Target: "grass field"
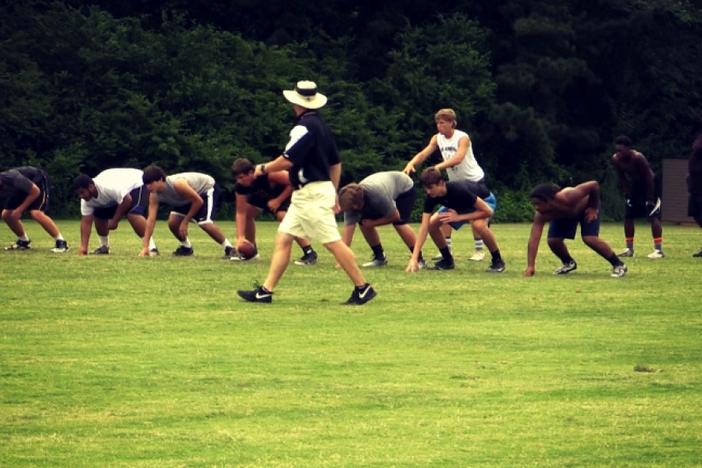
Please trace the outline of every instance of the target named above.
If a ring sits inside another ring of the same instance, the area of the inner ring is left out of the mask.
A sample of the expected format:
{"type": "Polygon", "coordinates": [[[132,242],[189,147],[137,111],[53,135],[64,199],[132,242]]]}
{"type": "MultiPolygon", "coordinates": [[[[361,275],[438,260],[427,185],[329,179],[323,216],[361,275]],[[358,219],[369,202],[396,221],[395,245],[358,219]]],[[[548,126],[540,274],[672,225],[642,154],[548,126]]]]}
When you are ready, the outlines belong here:
{"type": "MultiPolygon", "coordinates": [[[[501,276],[483,273],[488,264],[465,261],[472,249],[468,229],[460,231],[453,242],[459,264],[454,272],[403,273],[407,255],[391,229],[380,230],[391,261],[385,269],[366,271],[379,296],[364,307],[341,306],[352,286],[325,250],[316,268],[290,266],[270,305],[242,303],[234,292],[266,277],[275,224],[259,224],[263,260],[242,265],[220,259],[221,249],[196,228],[190,228],[196,254],[193,258],[136,258],[140,242],[124,222],[112,237],[113,254],[108,257],[78,257],[73,250],[64,255],[47,252],[53,243],[35,223],[27,223],[34,247],[30,252],[0,252],[0,465],[127,466],[335,466],[398,465],[432,466],[615,465],[689,466],[702,464],[702,304],[700,297],[702,260],[690,257],[702,244],[702,229],[665,225],[667,259],[649,261],[650,234],[646,225],[638,225],[638,257],[628,261],[629,275],[621,279],[609,278],[610,266],[577,240],[569,243],[580,268],[567,278],[550,275],[558,264],[542,240],[535,278],[522,278],[529,225],[497,225],[493,227],[508,266],[501,276]]],[[[617,249],[623,245],[621,225],[603,225],[603,237],[617,249]]],[[[177,245],[159,222],[156,241],[165,254],[177,245]]],[[[78,221],[59,222],[72,247],[77,247],[78,221]]],[[[353,249],[362,261],[370,255],[358,232],[353,249]]],[[[3,225],[0,240],[7,244],[15,240],[3,225]]],[[[220,225],[233,233],[231,221],[220,225]]]]}

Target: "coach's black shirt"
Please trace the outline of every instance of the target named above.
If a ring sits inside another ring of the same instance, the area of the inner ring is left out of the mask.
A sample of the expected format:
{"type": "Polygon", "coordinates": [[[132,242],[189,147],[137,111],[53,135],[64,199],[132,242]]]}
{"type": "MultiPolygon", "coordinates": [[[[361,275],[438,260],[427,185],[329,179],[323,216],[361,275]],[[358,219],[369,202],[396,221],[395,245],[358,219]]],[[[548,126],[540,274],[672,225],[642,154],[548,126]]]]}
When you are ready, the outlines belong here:
{"type": "Polygon", "coordinates": [[[459,181],[450,181],[446,183],[447,193],[443,197],[432,198],[427,196],[425,200],[423,213],[432,213],[437,206],[440,205],[453,210],[460,214],[465,214],[475,211],[475,205],[477,197],[486,198],[490,194],[483,189],[484,185],[478,183],[465,180],[459,181]]]}
{"type": "Polygon", "coordinates": [[[316,111],[307,111],[297,118],[296,126],[291,130],[291,139],[283,155],[294,164],[289,171],[291,184],[297,188],[313,181],[330,181],[330,167],[340,162],[338,151],[331,131],[316,111]]]}

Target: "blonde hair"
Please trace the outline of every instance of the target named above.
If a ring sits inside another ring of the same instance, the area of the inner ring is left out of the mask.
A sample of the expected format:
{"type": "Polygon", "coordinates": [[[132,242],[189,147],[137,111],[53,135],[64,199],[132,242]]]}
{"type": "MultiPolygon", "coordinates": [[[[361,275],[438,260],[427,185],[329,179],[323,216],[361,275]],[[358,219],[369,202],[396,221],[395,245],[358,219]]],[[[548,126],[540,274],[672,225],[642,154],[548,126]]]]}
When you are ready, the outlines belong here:
{"type": "Polygon", "coordinates": [[[440,120],[445,120],[451,122],[454,128],[457,126],[457,119],[456,114],[454,110],[450,108],[443,108],[436,112],[434,117],[435,121],[440,120]]]}

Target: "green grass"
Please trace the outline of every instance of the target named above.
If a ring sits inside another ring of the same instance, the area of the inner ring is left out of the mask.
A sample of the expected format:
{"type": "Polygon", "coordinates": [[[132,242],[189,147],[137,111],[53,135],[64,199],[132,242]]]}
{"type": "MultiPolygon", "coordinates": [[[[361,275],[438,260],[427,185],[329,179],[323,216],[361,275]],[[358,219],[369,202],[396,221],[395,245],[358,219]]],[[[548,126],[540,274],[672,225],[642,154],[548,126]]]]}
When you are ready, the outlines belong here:
{"type": "MultiPolygon", "coordinates": [[[[380,295],[364,307],[341,306],[352,286],[326,251],[320,252],[320,264],[312,268],[289,266],[271,305],[245,304],[234,292],[266,277],[275,224],[259,223],[263,260],[245,265],[220,260],[221,249],[196,228],[190,228],[196,253],[194,258],[136,258],[140,243],[125,222],[112,236],[113,254],[108,257],[78,257],[73,250],[63,256],[47,252],[53,242],[32,222],[28,223],[34,249],[28,252],[0,252],[0,465],[129,466],[239,465],[243,466],[480,465],[637,465],[678,466],[702,464],[702,324],[699,289],[702,260],[690,256],[701,244],[702,230],[690,227],[665,226],[667,259],[648,261],[650,235],[646,225],[638,225],[638,257],[628,261],[631,273],[623,279],[609,278],[610,266],[577,240],[569,243],[580,268],[569,277],[555,277],[549,273],[559,265],[542,241],[535,278],[522,278],[529,225],[509,224],[493,226],[509,268],[502,276],[483,273],[488,264],[465,261],[472,248],[468,229],[460,231],[454,241],[458,263],[457,271],[404,274],[407,254],[390,228],[380,231],[391,260],[387,268],[366,272],[380,295]]],[[[163,253],[174,250],[176,243],[159,222],[156,238],[163,253]]],[[[621,225],[604,225],[602,237],[621,248],[621,225]]],[[[61,221],[63,232],[76,248],[78,221],[61,221]]],[[[353,247],[361,260],[370,256],[359,232],[353,247]]],[[[14,238],[4,228],[0,240],[9,244],[14,238]]],[[[224,221],[223,228],[231,234],[233,225],[224,221]]]]}

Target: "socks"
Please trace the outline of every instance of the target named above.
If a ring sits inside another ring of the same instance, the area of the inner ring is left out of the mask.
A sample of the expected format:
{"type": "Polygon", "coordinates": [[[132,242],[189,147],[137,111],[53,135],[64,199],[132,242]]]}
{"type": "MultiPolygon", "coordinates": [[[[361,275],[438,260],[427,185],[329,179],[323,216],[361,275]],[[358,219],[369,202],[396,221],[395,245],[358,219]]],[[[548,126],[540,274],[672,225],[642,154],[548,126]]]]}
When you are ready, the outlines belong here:
{"type": "Polygon", "coordinates": [[[482,239],[474,239],[475,250],[478,251],[482,251],[484,247],[484,243],[482,239]]]}
{"type": "Polygon", "coordinates": [[[439,250],[443,258],[448,261],[453,261],[453,258],[449,247],[447,246],[439,250]]]}
{"type": "Polygon", "coordinates": [[[606,258],[610,263],[613,267],[620,266],[618,265],[623,265],[623,263],[618,257],[616,254],[612,253],[612,254],[610,257],[606,258]]]}
{"type": "Polygon", "coordinates": [[[301,247],[304,255],[308,255],[315,251],[313,250],[311,245],[307,245],[309,246],[301,247]]]}
{"type": "Polygon", "coordinates": [[[385,258],[384,251],[381,244],[377,244],[377,245],[371,247],[374,257],[378,259],[381,259],[385,258]]]}
{"type": "Polygon", "coordinates": [[[103,246],[109,246],[109,236],[98,236],[100,241],[100,245],[103,246]]]}
{"type": "Polygon", "coordinates": [[[634,237],[626,237],[625,240],[627,249],[628,249],[633,252],[634,250],[634,237]]]}
{"type": "Polygon", "coordinates": [[[153,239],[153,237],[152,236],[149,240],[149,250],[152,250],[157,249],[155,242],[153,239]]]}
{"type": "Polygon", "coordinates": [[[663,238],[661,237],[657,237],[659,238],[654,238],[654,246],[655,250],[662,251],[662,246],[663,238]]]}
{"type": "Polygon", "coordinates": [[[492,263],[497,263],[502,262],[501,254],[499,249],[494,250],[496,251],[491,252],[492,259],[492,263]]]}
{"type": "Polygon", "coordinates": [[[25,232],[22,236],[18,237],[18,240],[20,240],[24,242],[29,242],[30,240],[26,233],[25,232]]]}
{"type": "Polygon", "coordinates": [[[184,247],[188,248],[192,248],[192,243],[191,245],[190,241],[188,237],[186,237],[185,240],[181,241],[181,245],[184,247]]]}
{"type": "Polygon", "coordinates": [[[232,245],[228,239],[226,237],[225,239],[221,244],[222,247],[226,249],[228,247],[232,247],[232,245]]]}

